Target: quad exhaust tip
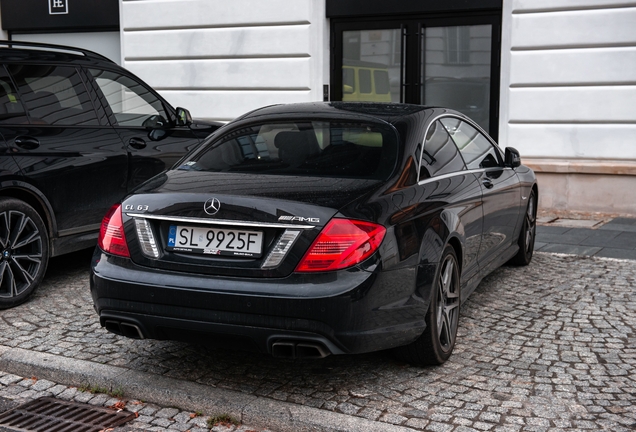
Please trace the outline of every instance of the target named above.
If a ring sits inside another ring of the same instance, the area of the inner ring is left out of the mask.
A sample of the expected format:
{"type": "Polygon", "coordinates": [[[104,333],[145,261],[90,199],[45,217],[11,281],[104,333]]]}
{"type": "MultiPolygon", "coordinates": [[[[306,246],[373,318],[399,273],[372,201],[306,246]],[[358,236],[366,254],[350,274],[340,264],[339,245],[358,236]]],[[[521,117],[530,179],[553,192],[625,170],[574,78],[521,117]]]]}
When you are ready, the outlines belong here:
{"type": "Polygon", "coordinates": [[[273,357],[280,358],[290,358],[294,359],[298,358],[311,359],[318,359],[326,357],[332,353],[320,343],[303,341],[297,342],[295,341],[273,342],[271,350],[273,357]]]}
{"type": "Polygon", "coordinates": [[[119,335],[134,339],[144,339],[143,333],[140,328],[136,325],[131,323],[111,320],[104,321],[104,327],[110,332],[119,335]]]}

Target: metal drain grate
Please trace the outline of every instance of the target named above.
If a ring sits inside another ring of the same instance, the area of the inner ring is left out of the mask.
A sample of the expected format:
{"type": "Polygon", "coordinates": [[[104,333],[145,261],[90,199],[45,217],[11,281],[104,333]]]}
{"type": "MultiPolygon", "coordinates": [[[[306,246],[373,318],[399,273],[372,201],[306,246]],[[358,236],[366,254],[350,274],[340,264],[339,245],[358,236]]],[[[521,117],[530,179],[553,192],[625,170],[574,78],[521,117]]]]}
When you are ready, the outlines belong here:
{"type": "Polygon", "coordinates": [[[0,426],[6,426],[18,431],[39,432],[97,432],[123,424],[135,418],[135,413],[119,412],[109,409],[76,402],[69,402],[47,397],[43,397],[15,408],[4,413],[0,414],[0,426]]]}

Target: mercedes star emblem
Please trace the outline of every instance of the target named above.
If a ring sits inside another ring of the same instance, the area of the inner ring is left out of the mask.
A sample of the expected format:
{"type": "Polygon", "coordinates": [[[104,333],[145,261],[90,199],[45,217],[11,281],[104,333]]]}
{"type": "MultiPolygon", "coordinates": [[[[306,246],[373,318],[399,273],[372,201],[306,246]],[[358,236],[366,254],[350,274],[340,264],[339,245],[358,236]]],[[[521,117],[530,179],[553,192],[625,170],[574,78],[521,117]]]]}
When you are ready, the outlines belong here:
{"type": "Polygon", "coordinates": [[[204,206],[204,210],[208,215],[212,215],[216,214],[219,210],[221,205],[220,201],[216,198],[210,198],[205,202],[204,206]]]}

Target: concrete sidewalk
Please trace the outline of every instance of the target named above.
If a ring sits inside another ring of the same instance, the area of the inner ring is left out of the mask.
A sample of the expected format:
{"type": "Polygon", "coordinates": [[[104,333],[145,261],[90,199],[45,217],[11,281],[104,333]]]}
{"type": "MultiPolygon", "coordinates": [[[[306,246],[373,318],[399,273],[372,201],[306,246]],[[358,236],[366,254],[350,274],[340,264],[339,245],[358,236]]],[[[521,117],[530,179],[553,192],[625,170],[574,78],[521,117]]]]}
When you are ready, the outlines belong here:
{"type": "Polygon", "coordinates": [[[584,225],[586,221],[576,221],[566,222],[562,225],[557,221],[547,224],[538,224],[535,251],[570,254],[577,255],[636,260],[636,218],[615,218],[607,222],[600,222],[589,228],[576,227],[575,225],[584,225]]]}

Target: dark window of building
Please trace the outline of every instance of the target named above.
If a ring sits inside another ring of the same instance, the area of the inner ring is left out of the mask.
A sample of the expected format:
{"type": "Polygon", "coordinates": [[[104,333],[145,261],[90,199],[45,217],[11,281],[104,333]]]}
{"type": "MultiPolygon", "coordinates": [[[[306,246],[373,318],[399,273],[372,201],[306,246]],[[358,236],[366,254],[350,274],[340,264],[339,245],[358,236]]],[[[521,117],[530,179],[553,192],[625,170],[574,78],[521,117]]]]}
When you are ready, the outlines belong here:
{"type": "Polygon", "coordinates": [[[363,8],[358,0],[327,0],[327,17],[330,18],[333,53],[331,100],[382,102],[397,102],[446,107],[459,111],[473,120],[496,140],[498,134],[501,22],[502,0],[448,0],[443,2],[416,0],[407,0],[392,3],[380,0],[366,0],[363,8]],[[354,91],[339,84],[341,67],[359,67],[373,71],[371,82],[372,92],[354,91]],[[386,92],[386,80],[379,78],[380,71],[386,73],[390,90],[386,92]]]}

